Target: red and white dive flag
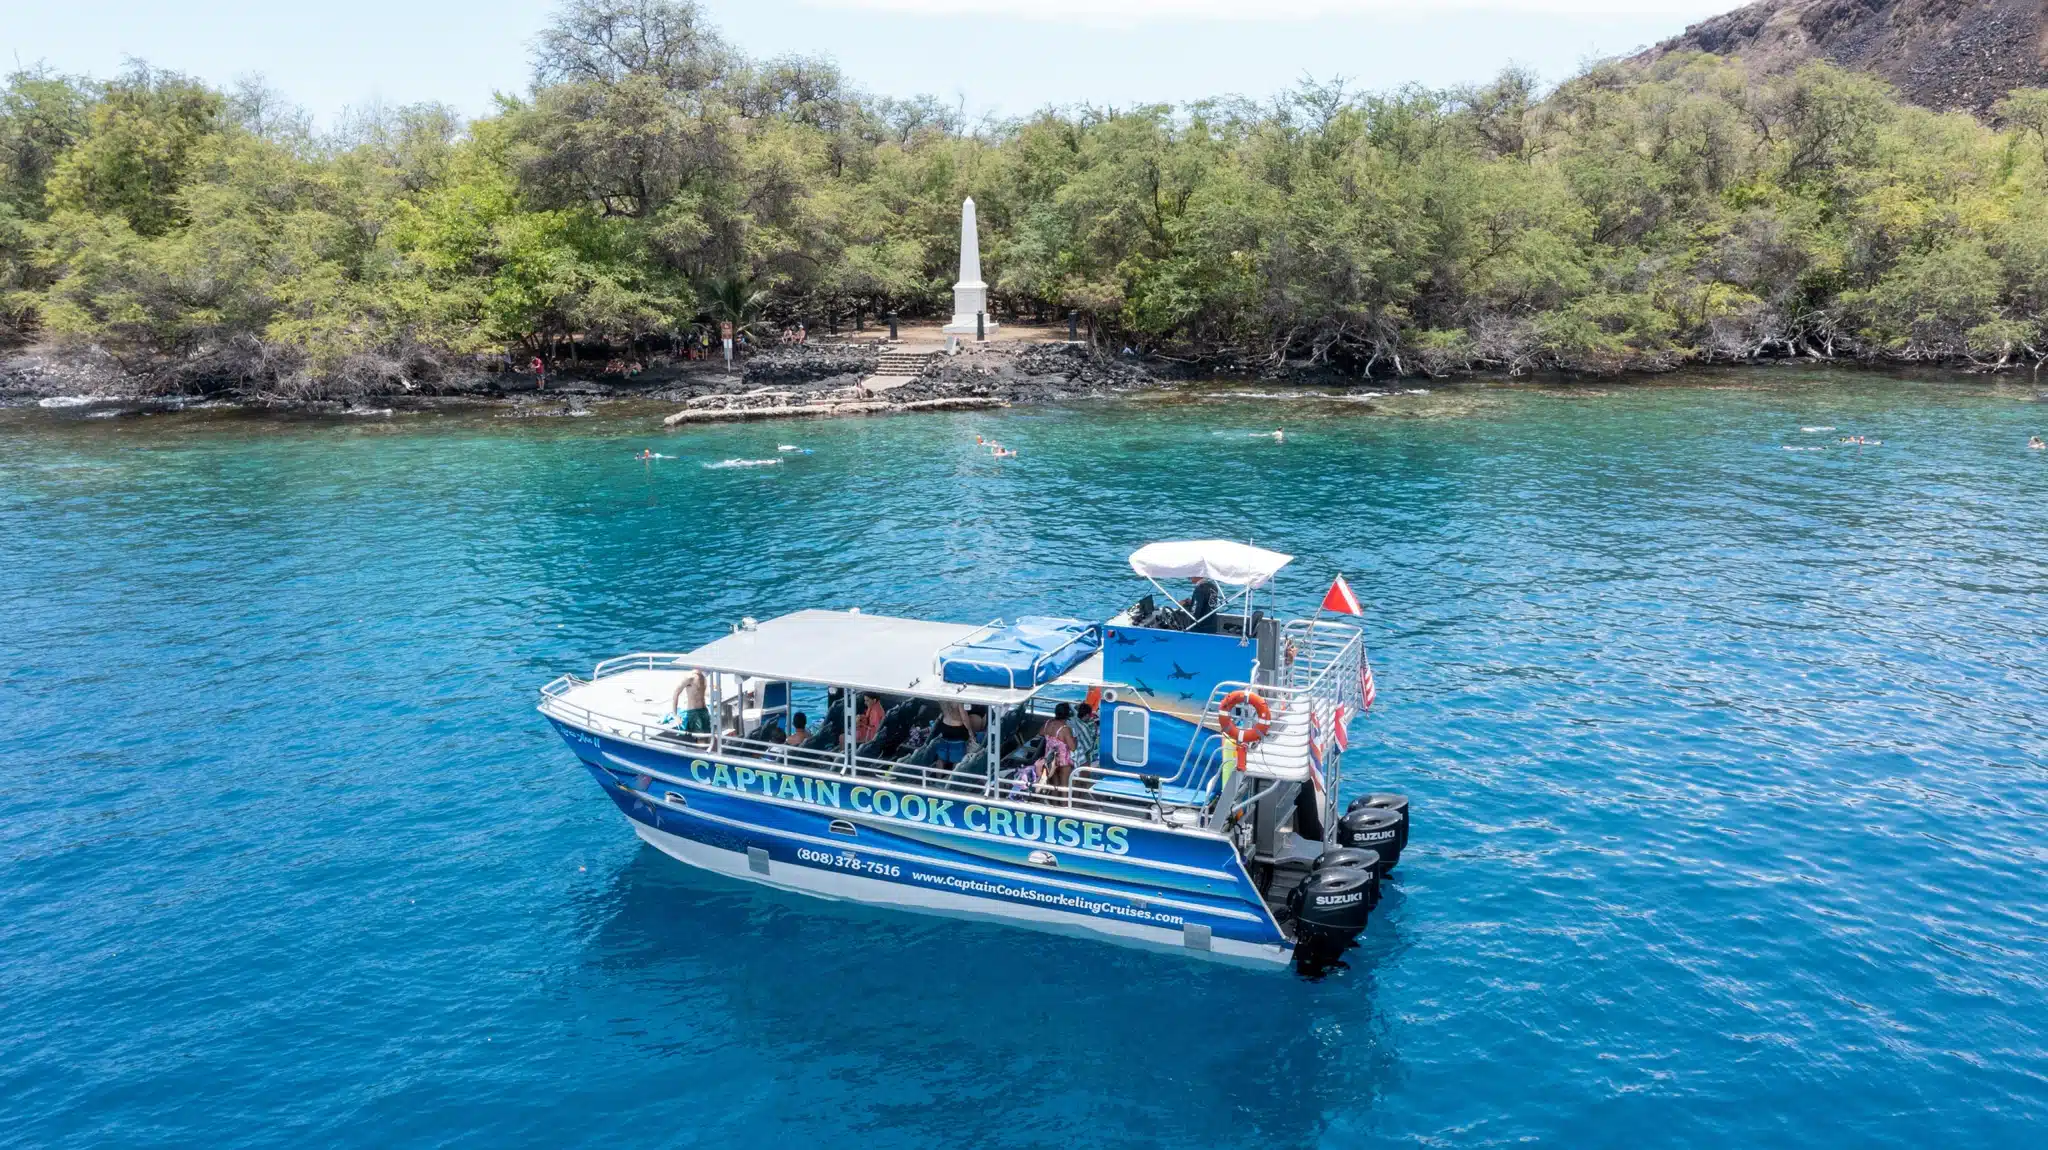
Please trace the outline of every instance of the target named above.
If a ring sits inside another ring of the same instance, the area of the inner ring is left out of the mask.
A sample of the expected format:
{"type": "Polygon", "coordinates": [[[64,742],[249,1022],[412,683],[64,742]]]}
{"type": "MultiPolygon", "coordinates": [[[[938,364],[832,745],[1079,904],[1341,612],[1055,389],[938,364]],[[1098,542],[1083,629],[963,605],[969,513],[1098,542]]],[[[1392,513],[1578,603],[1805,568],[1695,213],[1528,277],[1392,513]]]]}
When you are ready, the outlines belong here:
{"type": "Polygon", "coordinates": [[[1333,583],[1322,601],[1321,610],[1355,616],[1362,616],[1363,612],[1360,602],[1340,573],[1333,583]]]}

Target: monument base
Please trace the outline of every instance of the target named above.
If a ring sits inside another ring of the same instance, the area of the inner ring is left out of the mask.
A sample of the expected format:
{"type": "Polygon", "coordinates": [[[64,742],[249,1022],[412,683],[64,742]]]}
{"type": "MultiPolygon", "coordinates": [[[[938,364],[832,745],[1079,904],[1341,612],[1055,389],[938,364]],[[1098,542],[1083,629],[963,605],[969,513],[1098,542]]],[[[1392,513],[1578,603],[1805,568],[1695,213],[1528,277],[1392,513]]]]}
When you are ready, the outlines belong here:
{"type": "MultiPolygon", "coordinates": [[[[953,320],[941,329],[944,334],[965,336],[970,339],[976,334],[976,321],[973,315],[962,317],[956,315],[953,320]]],[[[984,319],[982,327],[986,335],[992,337],[999,327],[995,321],[984,319]]]]}

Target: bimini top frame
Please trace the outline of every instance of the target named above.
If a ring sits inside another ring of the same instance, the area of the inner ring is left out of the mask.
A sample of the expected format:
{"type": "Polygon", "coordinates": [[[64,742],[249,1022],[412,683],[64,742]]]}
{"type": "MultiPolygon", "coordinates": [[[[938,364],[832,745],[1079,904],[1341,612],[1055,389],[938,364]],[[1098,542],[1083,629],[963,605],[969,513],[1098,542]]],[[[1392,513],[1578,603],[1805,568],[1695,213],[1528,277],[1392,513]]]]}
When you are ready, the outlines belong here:
{"type": "Polygon", "coordinates": [[[1206,616],[1241,614],[1249,626],[1253,593],[1293,560],[1292,556],[1229,540],[1157,541],[1141,548],[1129,557],[1130,566],[1165,598],[1170,608],[1179,598],[1159,581],[1163,579],[1205,579],[1237,591],[1219,597],[1217,607],[1206,616]],[[1237,610],[1230,609],[1233,597],[1239,602],[1237,610]]]}

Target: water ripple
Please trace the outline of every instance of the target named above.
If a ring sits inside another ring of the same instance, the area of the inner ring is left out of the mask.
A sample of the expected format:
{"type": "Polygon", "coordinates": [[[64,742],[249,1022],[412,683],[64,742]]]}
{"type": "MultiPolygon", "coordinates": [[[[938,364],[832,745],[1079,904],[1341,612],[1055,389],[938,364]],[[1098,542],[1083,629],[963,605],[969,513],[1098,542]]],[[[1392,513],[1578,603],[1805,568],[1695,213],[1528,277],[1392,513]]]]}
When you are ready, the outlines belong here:
{"type": "Polygon", "coordinates": [[[1173,400],[805,425],[806,457],[778,451],[788,427],[649,432],[646,414],[613,409],[573,424],[469,418],[257,421],[213,411],[103,421],[69,408],[0,412],[0,589],[14,608],[0,666],[0,987],[0,1114],[25,1145],[186,1142],[998,1145],[1652,1143],[2033,1145],[2048,1115],[2047,775],[2047,462],[2023,450],[2040,412],[2020,387],[1787,371],[1705,387],[1442,387],[1417,395],[1272,397],[1237,387],[1173,400]],[[1318,985],[1055,938],[832,905],[700,877],[637,845],[529,709],[539,682],[623,649],[691,647],[736,618],[816,604],[974,620],[1052,608],[1101,615],[1134,594],[1123,554],[1151,537],[1248,534],[1301,556],[1283,593],[1300,610],[1342,569],[1368,603],[1383,705],[1356,733],[1345,787],[1398,787],[1416,798],[1416,839],[1350,968],[1318,985]],[[1000,464],[972,446],[977,432],[1023,451],[1000,464]]]}

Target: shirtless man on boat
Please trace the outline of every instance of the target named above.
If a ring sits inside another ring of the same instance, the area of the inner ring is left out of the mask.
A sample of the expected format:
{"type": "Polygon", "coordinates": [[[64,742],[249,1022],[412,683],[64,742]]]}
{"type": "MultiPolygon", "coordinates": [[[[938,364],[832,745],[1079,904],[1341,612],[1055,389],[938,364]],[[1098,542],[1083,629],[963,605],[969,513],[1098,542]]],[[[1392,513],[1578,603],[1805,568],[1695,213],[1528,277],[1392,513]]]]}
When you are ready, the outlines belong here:
{"type": "Polygon", "coordinates": [[[672,699],[671,710],[679,716],[681,729],[686,733],[707,734],[711,731],[710,717],[706,702],[707,690],[707,681],[702,671],[693,668],[685,673],[672,699]]]}

